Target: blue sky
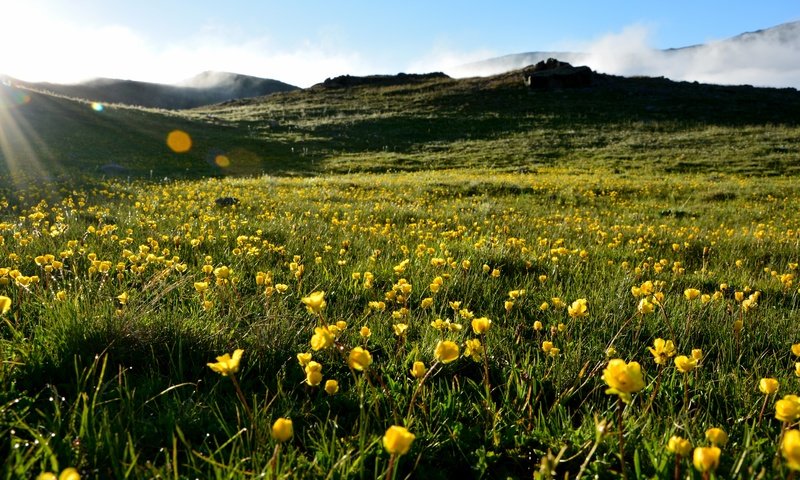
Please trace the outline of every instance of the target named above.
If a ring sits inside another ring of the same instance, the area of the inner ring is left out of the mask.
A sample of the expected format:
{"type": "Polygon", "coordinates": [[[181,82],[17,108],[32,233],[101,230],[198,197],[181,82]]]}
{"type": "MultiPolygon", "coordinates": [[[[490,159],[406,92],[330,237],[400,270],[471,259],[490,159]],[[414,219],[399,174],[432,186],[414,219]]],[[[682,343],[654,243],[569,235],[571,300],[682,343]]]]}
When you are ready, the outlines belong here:
{"type": "Polygon", "coordinates": [[[279,79],[305,87],[332,75],[437,70],[483,58],[527,51],[581,49],[605,37],[636,29],[636,40],[654,48],[680,47],[722,39],[741,33],[800,19],[800,2],[794,0],[728,1],[526,1],[412,1],[392,2],[349,0],[323,1],[277,1],[197,0],[190,2],[143,0],[0,0],[0,18],[12,20],[0,32],[0,71],[30,80],[70,81],[99,75],[173,83],[204,70],[227,70],[279,79]]]}

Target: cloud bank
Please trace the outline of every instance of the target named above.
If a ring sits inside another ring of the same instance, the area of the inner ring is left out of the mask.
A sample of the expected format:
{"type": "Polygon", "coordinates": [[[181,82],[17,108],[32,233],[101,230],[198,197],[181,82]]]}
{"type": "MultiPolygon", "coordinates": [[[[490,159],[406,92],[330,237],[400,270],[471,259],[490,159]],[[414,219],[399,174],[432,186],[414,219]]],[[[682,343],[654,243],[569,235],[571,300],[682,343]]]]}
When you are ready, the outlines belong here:
{"type": "Polygon", "coordinates": [[[193,37],[166,45],[156,44],[136,30],[121,25],[99,26],[85,26],[49,17],[42,12],[21,7],[17,12],[10,10],[6,13],[17,21],[5,22],[0,32],[0,72],[28,81],[47,81],[61,83],[71,83],[98,77],[106,77],[165,83],[177,83],[206,70],[226,71],[275,79],[303,87],[319,82],[330,76],[346,74],[369,74],[382,67],[376,62],[369,62],[359,52],[340,48],[336,42],[326,38],[316,41],[308,40],[299,45],[285,46],[268,37],[239,40],[219,29],[201,30],[193,37]]]}
{"type": "Polygon", "coordinates": [[[800,88],[800,22],[792,22],[758,32],[743,34],[730,39],[712,41],[702,45],[677,49],[661,50],[651,47],[652,28],[642,25],[630,26],[617,33],[609,34],[590,42],[569,45],[561,52],[538,52],[514,55],[446,68],[447,72],[455,76],[489,75],[520,68],[551,56],[576,64],[587,65],[597,71],[610,74],[628,76],[640,75],[649,76],[664,76],[671,79],[719,84],[748,84],[756,86],[787,87],[800,88]]]}

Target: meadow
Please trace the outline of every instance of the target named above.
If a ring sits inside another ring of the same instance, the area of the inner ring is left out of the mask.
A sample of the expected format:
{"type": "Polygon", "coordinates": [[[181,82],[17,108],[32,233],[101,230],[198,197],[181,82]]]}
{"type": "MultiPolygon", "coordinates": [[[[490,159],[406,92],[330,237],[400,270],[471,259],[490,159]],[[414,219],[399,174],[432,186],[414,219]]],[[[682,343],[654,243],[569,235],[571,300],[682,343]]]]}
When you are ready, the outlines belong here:
{"type": "Polygon", "coordinates": [[[800,186],[797,181],[800,98],[796,91],[680,84],[661,79],[599,77],[592,89],[533,93],[523,88],[516,73],[487,79],[433,79],[422,83],[327,90],[319,87],[176,113],[84,102],[0,86],[0,348],[0,452],[2,477],[71,480],[79,478],[789,478],[800,466],[800,349],[799,306],[800,186]],[[189,132],[192,143],[177,151],[164,140],[173,131],[189,132]]]}
{"type": "Polygon", "coordinates": [[[78,190],[68,187],[3,192],[0,294],[11,299],[3,314],[0,428],[5,479],[74,467],[86,478],[398,478],[507,478],[620,477],[620,451],[630,478],[701,478],[687,450],[677,457],[669,438],[679,436],[695,447],[711,446],[706,431],[717,426],[727,434],[719,455],[718,478],[774,478],[789,475],[779,442],[798,417],[776,420],[776,401],[800,391],[798,344],[798,187],[793,178],[750,178],[721,174],[648,177],[632,173],[543,168],[535,172],[463,171],[337,175],[315,178],[212,179],[158,183],[102,181],[78,190]],[[604,371],[615,357],[640,363],[643,385],[625,395],[608,394],[604,371]],[[389,426],[403,426],[415,436],[406,455],[387,454],[383,438],[389,426]],[[694,352],[698,361],[690,373],[679,372],[673,358],[694,352]],[[271,430],[278,418],[292,419],[292,436],[271,430]],[[229,195],[240,200],[235,206],[218,207],[214,200],[229,195]],[[778,388],[759,391],[761,378],[776,378],[778,388]],[[216,357],[243,349],[239,364],[216,357]],[[656,346],[660,339],[672,341],[675,350],[656,346]]]}

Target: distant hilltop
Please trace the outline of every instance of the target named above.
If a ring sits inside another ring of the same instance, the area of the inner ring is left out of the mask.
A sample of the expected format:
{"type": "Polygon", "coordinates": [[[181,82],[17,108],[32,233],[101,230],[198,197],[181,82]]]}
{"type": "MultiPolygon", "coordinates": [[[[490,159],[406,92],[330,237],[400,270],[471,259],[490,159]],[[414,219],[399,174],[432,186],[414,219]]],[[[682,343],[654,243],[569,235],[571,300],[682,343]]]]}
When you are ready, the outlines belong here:
{"type": "Polygon", "coordinates": [[[48,92],[68,97],[85,99],[94,102],[122,104],[145,107],[177,110],[193,108],[232,100],[262,96],[274,93],[297,90],[299,88],[276,80],[225,72],[207,71],[175,85],[152,83],[128,80],[100,78],[74,84],[36,83],[22,81],[4,77],[5,82],[40,91],[48,92]]]}

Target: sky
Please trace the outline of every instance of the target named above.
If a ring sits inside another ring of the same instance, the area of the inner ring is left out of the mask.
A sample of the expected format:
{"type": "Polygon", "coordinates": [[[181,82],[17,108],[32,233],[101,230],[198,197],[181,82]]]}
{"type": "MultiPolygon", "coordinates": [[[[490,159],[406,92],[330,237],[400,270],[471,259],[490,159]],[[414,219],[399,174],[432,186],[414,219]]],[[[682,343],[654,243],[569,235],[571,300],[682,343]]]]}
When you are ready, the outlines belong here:
{"type": "MultiPolygon", "coordinates": [[[[629,73],[634,64],[653,64],[632,73],[670,75],[657,69],[676,68],[641,60],[651,50],[711,43],[746,32],[800,20],[800,0],[676,0],[652,2],[639,0],[535,1],[406,0],[402,1],[358,0],[314,1],[290,0],[275,1],[205,0],[184,1],[156,0],[0,0],[0,73],[30,81],[73,82],[95,77],[110,77],[175,84],[205,70],[227,71],[270,78],[305,87],[337,75],[356,75],[443,71],[471,62],[514,53],[534,51],[602,51],[592,66],[608,73],[629,73]],[[622,68],[613,56],[618,50],[637,53],[622,68]]],[[[791,60],[776,77],[771,68],[749,72],[750,83],[777,86],[800,86],[800,46],[777,57],[779,61],[791,60]]],[[[693,72],[682,71],[674,75],[689,80],[693,72]]]]}

